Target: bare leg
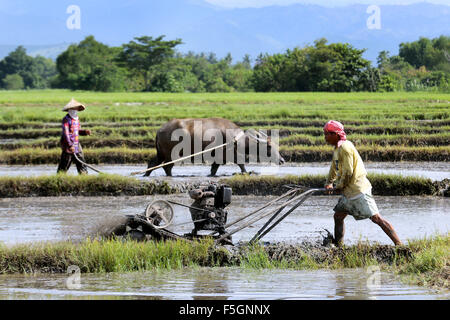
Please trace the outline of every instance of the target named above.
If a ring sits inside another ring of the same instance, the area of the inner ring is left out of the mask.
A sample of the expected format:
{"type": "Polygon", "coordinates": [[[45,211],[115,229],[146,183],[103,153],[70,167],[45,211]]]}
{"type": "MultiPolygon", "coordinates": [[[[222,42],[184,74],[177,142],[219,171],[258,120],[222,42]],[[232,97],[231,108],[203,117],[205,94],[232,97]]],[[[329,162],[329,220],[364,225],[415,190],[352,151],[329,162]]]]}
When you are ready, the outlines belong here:
{"type": "Polygon", "coordinates": [[[335,226],[334,234],[335,240],[335,245],[339,246],[343,245],[343,241],[345,232],[345,229],[344,220],[347,215],[347,213],[343,212],[335,212],[334,216],[335,226]]]}
{"type": "Polygon", "coordinates": [[[396,245],[402,245],[402,244],[392,225],[379,214],[376,214],[370,218],[372,222],[373,222],[380,226],[382,229],[389,237],[394,243],[396,245]]]}

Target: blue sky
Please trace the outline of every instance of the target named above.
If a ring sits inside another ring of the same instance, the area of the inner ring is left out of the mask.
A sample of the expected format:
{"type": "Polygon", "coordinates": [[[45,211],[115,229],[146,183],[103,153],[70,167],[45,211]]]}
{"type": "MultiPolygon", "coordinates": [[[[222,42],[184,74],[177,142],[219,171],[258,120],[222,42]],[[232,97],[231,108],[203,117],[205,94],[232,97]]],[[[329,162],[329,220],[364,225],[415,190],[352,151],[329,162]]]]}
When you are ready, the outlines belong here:
{"type": "Polygon", "coordinates": [[[220,7],[229,8],[261,7],[276,5],[287,5],[296,3],[307,4],[315,4],[329,7],[350,5],[351,4],[385,5],[405,5],[414,3],[425,2],[439,4],[450,5],[450,0],[331,0],[262,0],[203,0],[209,3],[220,7]]]}
{"type": "MultiPolygon", "coordinates": [[[[172,1],[175,10],[177,6],[176,2],[212,6],[219,8],[255,8],[276,5],[288,5],[297,3],[302,4],[314,4],[329,7],[343,6],[354,4],[381,5],[404,5],[423,2],[446,5],[450,5],[450,0],[174,0],[166,0],[165,8],[169,6],[172,1]]],[[[130,7],[143,1],[140,0],[129,0],[125,1],[109,0],[97,0],[93,1],[77,0],[58,0],[57,4],[54,0],[42,0],[38,1],[32,0],[0,0],[0,12],[18,16],[40,11],[45,10],[48,16],[59,14],[59,7],[71,4],[96,7],[101,6],[106,8],[111,7],[130,7]]],[[[151,6],[157,8],[161,6],[163,1],[158,0],[147,4],[147,6],[151,6]]]]}
{"type": "Polygon", "coordinates": [[[325,36],[330,42],[347,42],[359,48],[368,48],[367,55],[369,59],[375,59],[379,51],[388,50],[392,53],[397,52],[399,43],[414,41],[421,36],[432,38],[449,32],[450,0],[247,0],[53,0],[0,0],[0,51],[0,58],[10,52],[18,45],[23,45],[42,54],[54,57],[63,45],[79,42],[89,35],[94,35],[97,40],[112,46],[118,46],[131,40],[137,36],[148,35],[152,36],[166,35],[167,39],[182,38],[184,44],[179,46],[179,51],[214,52],[221,58],[229,52],[238,59],[248,52],[253,58],[262,53],[281,52],[289,48],[311,44],[315,40],[325,36]],[[388,4],[392,6],[381,8],[381,30],[368,30],[367,21],[371,13],[366,12],[366,7],[373,4],[382,6],[388,4]],[[67,28],[72,13],[66,11],[70,5],[79,5],[81,15],[79,28],[67,28]],[[323,5],[323,7],[311,6],[286,8],[285,6],[295,3],[323,5]],[[431,5],[411,6],[393,6],[397,4],[411,4],[425,1],[431,5]],[[50,48],[50,53],[40,51],[32,46],[50,48]],[[352,4],[363,4],[352,9],[343,7],[352,4]],[[447,5],[445,7],[435,7],[430,3],[447,5]],[[239,10],[229,10],[234,8],[250,8],[239,10]],[[266,8],[277,4],[280,7],[266,8]]]}
{"type": "MultiPolygon", "coordinates": [[[[258,7],[262,7],[274,5],[288,5],[296,3],[305,4],[314,4],[328,7],[343,6],[353,4],[382,5],[391,5],[408,4],[424,2],[437,4],[450,5],[450,0],[181,0],[181,2],[197,4],[213,5],[220,8],[235,8],[258,7]]],[[[0,12],[16,15],[20,15],[34,11],[38,11],[42,8],[42,4],[46,4],[46,10],[48,10],[49,6],[52,2],[57,7],[54,0],[42,0],[38,1],[34,0],[0,0],[0,12]]],[[[128,7],[133,6],[133,3],[140,2],[135,0],[119,1],[114,0],[110,1],[100,0],[94,0],[91,5],[97,5],[104,2],[105,7],[111,6],[116,7],[128,7]]],[[[86,3],[86,1],[80,0],[76,0],[64,1],[58,0],[58,5],[62,3],[73,4],[86,3]]],[[[152,3],[157,7],[157,2],[152,3]]],[[[166,2],[170,3],[170,0],[166,2]]]]}

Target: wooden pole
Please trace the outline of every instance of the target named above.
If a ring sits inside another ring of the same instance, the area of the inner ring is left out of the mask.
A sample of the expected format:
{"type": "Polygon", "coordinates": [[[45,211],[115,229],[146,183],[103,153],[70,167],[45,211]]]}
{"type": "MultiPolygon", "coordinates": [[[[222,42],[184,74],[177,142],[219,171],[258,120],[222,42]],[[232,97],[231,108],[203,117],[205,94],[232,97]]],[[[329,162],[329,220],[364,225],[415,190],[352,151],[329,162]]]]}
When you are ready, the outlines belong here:
{"type": "Polygon", "coordinates": [[[183,160],[205,153],[216,149],[222,148],[227,145],[233,143],[237,141],[245,134],[242,130],[241,132],[234,137],[233,141],[205,150],[200,152],[177,159],[169,162],[158,165],[148,169],[136,172],[132,172],[131,175],[135,175],[143,173],[163,167],[167,165],[182,161],[183,160]]]}

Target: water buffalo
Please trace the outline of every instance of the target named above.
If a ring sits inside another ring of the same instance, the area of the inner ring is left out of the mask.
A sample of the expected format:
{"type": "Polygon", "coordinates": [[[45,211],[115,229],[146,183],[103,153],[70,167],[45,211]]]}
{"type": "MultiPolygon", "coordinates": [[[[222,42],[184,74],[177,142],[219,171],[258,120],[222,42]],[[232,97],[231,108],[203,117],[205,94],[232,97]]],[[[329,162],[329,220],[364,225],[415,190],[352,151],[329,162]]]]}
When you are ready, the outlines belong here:
{"type": "MultiPolygon", "coordinates": [[[[220,118],[201,118],[196,119],[190,118],[188,119],[173,119],[162,126],[157,132],[155,142],[157,153],[157,157],[150,160],[148,164],[149,168],[178,159],[182,156],[193,155],[193,154],[227,142],[233,141],[233,137],[241,136],[236,143],[231,143],[229,146],[208,152],[202,156],[200,154],[200,162],[205,163],[211,162],[211,169],[210,176],[215,176],[220,165],[229,162],[236,163],[240,168],[242,173],[246,172],[244,164],[249,159],[259,161],[263,160],[260,152],[255,150],[263,150],[266,155],[270,155],[271,162],[278,164],[285,163],[278,151],[278,146],[266,135],[260,132],[248,130],[245,134],[236,124],[226,119],[220,118]],[[189,150],[184,149],[181,155],[179,151],[182,140],[189,150]],[[205,160],[209,153],[209,159],[205,160]]],[[[171,176],[174,164],[163,166],[167,176],[171,176]]],[[[199,161],[198,155],[189,159],[191,162],[198,163],[199,161]]],[[[153,170],[145,171],[144,176],[149,176],[153,170]]]]}

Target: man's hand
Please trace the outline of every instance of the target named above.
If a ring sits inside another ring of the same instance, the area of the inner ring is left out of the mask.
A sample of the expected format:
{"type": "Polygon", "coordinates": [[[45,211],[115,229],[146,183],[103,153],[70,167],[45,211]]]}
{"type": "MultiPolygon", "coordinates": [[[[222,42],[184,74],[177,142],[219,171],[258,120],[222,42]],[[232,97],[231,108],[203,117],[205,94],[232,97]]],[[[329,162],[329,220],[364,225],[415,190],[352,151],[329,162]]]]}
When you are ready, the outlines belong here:
{"type": "Polygon", "coordinates": [[[75,147],[74,146],[70,146],[69,150],[71,151],[69,152],[75,153],[75,147]]]}
{"type": "Polygon", "coordinates": [[[90,136],[91,134],[91,132],[89,129],[85,130],[86,134],[86,135],[90,136]]]}
{"type": "Polygon", "coordinates": [[[325,190],[326,188],[325,194],[330,195],[334,193],[335,189],[333,188],[333,184],[329,184],[325,185],[325,190]]]}

